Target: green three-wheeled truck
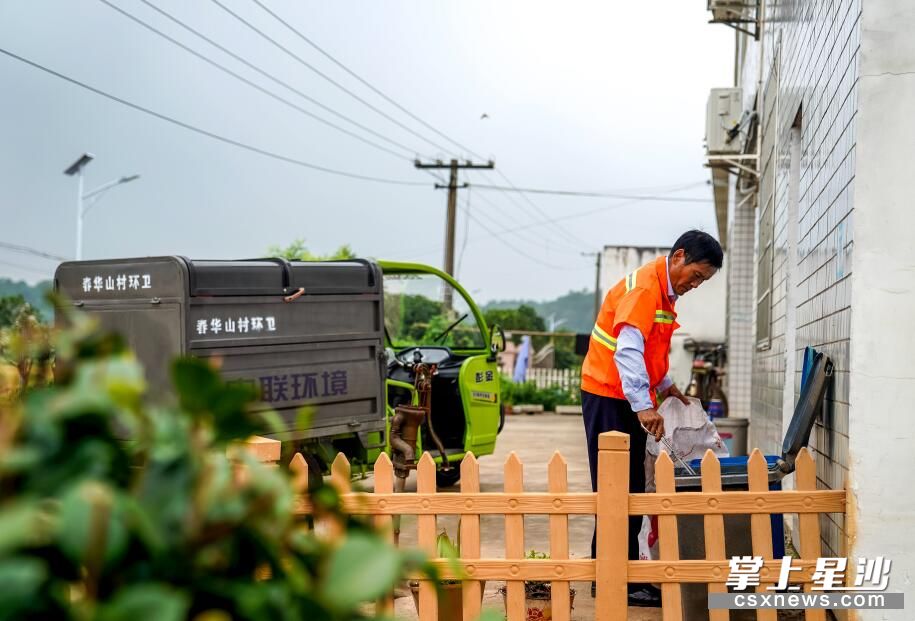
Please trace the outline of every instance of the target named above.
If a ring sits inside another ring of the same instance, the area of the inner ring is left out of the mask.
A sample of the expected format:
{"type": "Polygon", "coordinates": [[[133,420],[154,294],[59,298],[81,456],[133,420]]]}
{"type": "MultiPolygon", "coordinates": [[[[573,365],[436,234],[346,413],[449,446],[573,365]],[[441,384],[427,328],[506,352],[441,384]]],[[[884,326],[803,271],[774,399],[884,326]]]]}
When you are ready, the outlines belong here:
{"type": "Polygon", "coordinates": [[[175,356],[190,355],[213,360],[227,380],[251,383],[259,389],[263,406],[278,411],[287,426],[280,433],[265,431],[264,435],[282,440],[285,456],[301,450],[314,470],[324,471],[339,451],[356,464],[371,465],[383,450],[391,454],[400,477],[404,477],[424,449],[431,452],[439,465],[438,485],[451,486],[459,480],[459,461],[469,450],[478,456],[491,454],[503,422],[496,354],[504,348],[504,336],[498,326],[488,327],[474,301],[454,279],[439,270],[420,264],[365,261],[302,262],[273,258],[236,261],[199,261],[170,255],[166,257],[70,262],[61,263],[55,275],[55,287],[78,307],[96,316],[104,327],[121,332],[144,365],[153,396],[168,399],[170,362],[175,356]],[[298,414],[304,406],[313,411],[306,427],[298,414]]]}

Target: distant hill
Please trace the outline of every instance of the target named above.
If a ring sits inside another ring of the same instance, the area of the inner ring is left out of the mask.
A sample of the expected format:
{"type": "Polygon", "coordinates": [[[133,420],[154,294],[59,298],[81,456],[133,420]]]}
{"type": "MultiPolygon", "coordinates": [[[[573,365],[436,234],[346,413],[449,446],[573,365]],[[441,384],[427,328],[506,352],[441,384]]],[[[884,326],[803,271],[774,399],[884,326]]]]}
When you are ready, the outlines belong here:
{"type": "Polygon", "coordinates": [[[554,321],[565,320],[557,327],[557,331],[566,331],[582,333],[587,333],[591,331],[594,321],[594,292],[586,290],[572,291],[553,300],[547,301],[517,300],[497,300],[484,305],[483,310],[511,308],[516,308],[523,304],[533,307],[539,316],[549,323],[551,315],[555,315],[554,321]]]}
{"type": "Polygon", "coordinates": [[[49,321],[53,321],[53,309],[44,298],[45,293],[53,287],[52,281],[42,281],[33,286],[23,281],[15,281],[5,278],[0,278],[0,297],[17,295],[22,295],[28,303],[39,310],[44,320],[49,321]]]}

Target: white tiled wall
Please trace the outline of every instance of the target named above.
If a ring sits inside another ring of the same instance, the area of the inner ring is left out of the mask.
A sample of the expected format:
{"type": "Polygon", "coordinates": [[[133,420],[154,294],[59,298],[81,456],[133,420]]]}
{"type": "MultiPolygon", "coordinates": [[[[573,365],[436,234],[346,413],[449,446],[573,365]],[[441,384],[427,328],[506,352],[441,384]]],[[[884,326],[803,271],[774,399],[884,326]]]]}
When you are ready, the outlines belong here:
{"type": "Polygon", "coordinates": [[[728,234],[728,248],[727,327],[728,363],[725,386],[729,403],[729,416],[749,418],[751,410],[751,392],[755,343],[754,320],[755,312],[754,261],[755,221],[755,203],[752,197],[736,191],[734,201],[729,211],[728,234]]]}
{"type": "MultiPolygon", "coordinates": [[[[813,0],[802,3],[780,3],[769,9],[764,37],[763,85],[777,79],[778,101],[763,112],[762,126],[775,120],[776,143],[760,164],[774,183],[774,248],[770,346],[754,352],[750,443],[769,453],[780,454],[785,416],[782,400],[785,383],[786,355],[795,355],[797,373],[789,380],[799,392],[801,358],[805,346],[813,346],[831,357],[835,365],[835,382],[822,418],[817,421],[813,440],[817,461],[820,486],[840,489],[847,475],[848,457],[850,294],[849,275],[852,269],[852,226],[855,171],[855,124],[860,36],[861,0],[813,0]],[[798,221],[788,222],[789,132],[800,110],[801,148],[798,221]],[[796,350],[785,352],[785,328],[787,321],[786,281],[789,269],[796,289],[796,350]],[[788,229],[797,227],[797,256],[788,256],[788,229]]],[[[823,516],[823,538],[828,553],[842,554],[844,521],[841,516],[823,516]]],[[[758,85],[752,43],[740,78],[746,92],[755,93],[758,85]]]]}

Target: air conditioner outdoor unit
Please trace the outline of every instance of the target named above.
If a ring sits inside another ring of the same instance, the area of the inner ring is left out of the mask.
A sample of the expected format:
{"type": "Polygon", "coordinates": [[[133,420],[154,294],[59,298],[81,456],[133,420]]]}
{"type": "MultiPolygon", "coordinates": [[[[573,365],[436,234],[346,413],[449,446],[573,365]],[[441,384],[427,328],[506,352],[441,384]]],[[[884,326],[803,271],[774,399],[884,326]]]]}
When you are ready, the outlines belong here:
{"type": "Polygon", "coordinates": [[[739,132],[742,115],[742,88],[717,88],[711,90],[707,105],[706,138],[707,151],[709,155],[742,153],[743,148],[743,141],[739,132]]]}
{"type": "Polygon", "coordinates": [[[747,7],[747,2],[739,0],[708,0],[707,9],[713,13],[713,21],[718,22],[727,22],[744,19],[747,7]]]}

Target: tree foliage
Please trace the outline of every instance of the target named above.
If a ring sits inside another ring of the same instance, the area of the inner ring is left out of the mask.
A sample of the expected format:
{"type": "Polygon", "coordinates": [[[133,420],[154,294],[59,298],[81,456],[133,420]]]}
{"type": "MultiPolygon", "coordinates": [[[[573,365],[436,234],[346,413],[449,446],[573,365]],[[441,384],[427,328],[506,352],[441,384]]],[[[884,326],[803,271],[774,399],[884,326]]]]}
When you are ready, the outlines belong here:
{"type": "Polygon", "coordinates": [[[336,546],[317,538],[293,517],[295,500],[289,476],[284,469],[269,469],[242,456],[248,475],[240,479],[226,454],[230,444],[277,425],[276,416],[251,407],[256,395],[247,385],[226,383],[204,360],[182,358],[173,364],[175,405],[152,408],[146,404],[143,370],[118,336],[100,332],[86,316],[74,315],[66,320],[73,327],[32,345],[36,361],[56,358],[55,384],[28,388],[13,402],[0,405],[0,603],[0,620],[33,618],[82,621],[277,620],[307,619],[333,621],[365,618],[362,604],[384,594],[407,572],[423,565],[422,556],[390,547],[369,526],[340,514],[334,487],[319,487],[310,494],[316,511],[344,521],[348,537],[336,546]],[[270,578],[254,578],[268,570],[270,578]]]}
{"type": "Polygon", "coordinates": [[[484,310],[514,308],[524,305],[531,306],[540,317],[548,318],[553,317],[560,324],[557,330],[581,333],[589,333],[593,327],[594,317],[594,290],[581,290],[579,291],[571,291],[552,300],[541,301],[527,300],[499,300],[490,302],[484,306],[484,310]]]}
{"type": "MultiPolygon", "coordinates": [[[[522,303],[518,308],[507,308],[489,309],[484,312],[484,316],[488,325],[499,325],[506,330],[546,331],[546,324],[533,307],[522,303]]],[[[541,341],[545,342],[542,336],[534,340],[535,347],[542,346],[541,341]]],[[[520,337],[513,339],[518,342],[520,337]]]]}
{"type": "Polygon", "coordinates": [[[0,363],[5,363],[15,369],[14,380],[6,373],[0,373],[0,398],[8,398],[31,384],[43,385],[50,377],[51,358],[48,343],[50,329],[46,324],[42,323],[40,313],[36,310],[19,295],[0,299],[0,314],[9,313],[9,318],[3,317],[4,321],[0,322],[0,363]]]}
{"type": "Polygon", "coordinates": [[[22,294],[17,294],[0,297],[0,329],[7,328],[13,326],[22,311],[35,317],[40,323],[43,319],[41,311],[31,305],[22,294]]]}
{"type": "Polygon", "coordinates": [[[0,299],[10,297],[15,298],[19,296],[35,310],[37,315],[42,321],[53,319],[53,308],[46,298],[47,294],[53,290],[53,283],[49,281],[42,281],[32,285],[22,281],[16,281],[6,278],[0,278],[0,299]]]}
{"type": "Polygon", "coordinates": [[[345,260],[355,258],[355,254],[348,244],[341,245],[336,251],[327,255],[320,255],[312,253],[305,245],[304,239],[296,239],[288,245],[284,247],[278,245],[270,246],[267,251],[268,255],[272,257],[284,258],[288,260],[315,261],[345,260]]]}
{"type": "MultiPolygon", "coordinates": [[[[548,330],[545,321],[533,306],[526,304],[522,304],[515,308],[489,308],[483,313],[489,326],[497,324],[507,331],[516,330],[541,332],[548,330]]],[[[574,339],[566,337],[533,336],[531,343],[535,350],[540,350],[552,341],[554,349],[554,361],[553,366],[560,369],[573,368],[581,365],[581,357],[574,353],[574,339]]],[[[521,336],[517,334],[511,338],[516,344],[520,343],[521,336]]]]}

